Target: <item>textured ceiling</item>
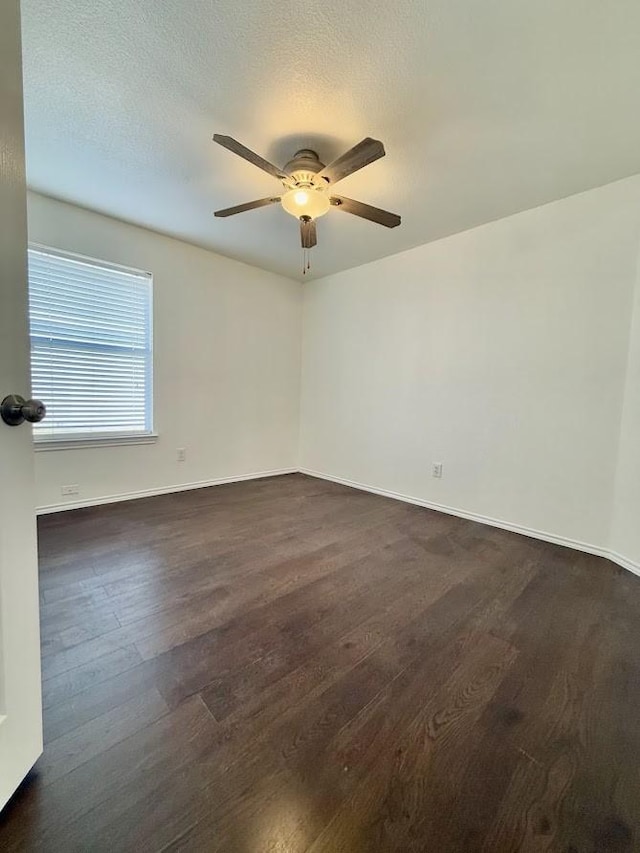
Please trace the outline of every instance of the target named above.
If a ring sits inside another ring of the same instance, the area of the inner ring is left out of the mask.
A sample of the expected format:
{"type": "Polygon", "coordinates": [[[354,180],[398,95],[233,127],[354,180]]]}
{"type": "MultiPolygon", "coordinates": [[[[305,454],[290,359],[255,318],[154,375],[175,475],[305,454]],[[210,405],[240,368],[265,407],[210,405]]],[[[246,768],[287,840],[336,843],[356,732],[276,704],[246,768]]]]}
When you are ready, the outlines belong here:
{"type": "Polygon", "coordinates": [[[212,210],[279,192],[276,180],[211,142],[213,132],[231,135],[281,166],[300,147],[314,147],[325,163],[367,135],[383,140],[388,155],[338,185],[341,193],[402,214],[404,224],[391,231],[333,209],[318,224],[319,245],[312,253],[315,277],[347,268],[640,171],[640,4],[635,0],[460,0],[324,0],[161,0],[22,0],[28,181],[33,189],[206,246],[220,253],[297,278],[301,264],[297,223],[277,206],[214,220],[212,210]]]}

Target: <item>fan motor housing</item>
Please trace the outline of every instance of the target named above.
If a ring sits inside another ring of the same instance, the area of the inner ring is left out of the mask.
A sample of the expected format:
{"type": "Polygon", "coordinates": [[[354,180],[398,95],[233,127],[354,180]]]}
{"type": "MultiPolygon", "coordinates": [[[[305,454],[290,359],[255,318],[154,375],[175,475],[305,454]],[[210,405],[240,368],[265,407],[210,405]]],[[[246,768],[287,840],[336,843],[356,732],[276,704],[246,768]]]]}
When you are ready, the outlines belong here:
{"type": "Polygon", "coordinates": [[[316,176],[323,169],[325,165],[320,161],[317,153],[310,149],[301,149],[295,153],[294,158],[284,166],[284,171],[293,178],[293,186],[297,187],[310,186],[325,187],[327,182],[316,176]]]}

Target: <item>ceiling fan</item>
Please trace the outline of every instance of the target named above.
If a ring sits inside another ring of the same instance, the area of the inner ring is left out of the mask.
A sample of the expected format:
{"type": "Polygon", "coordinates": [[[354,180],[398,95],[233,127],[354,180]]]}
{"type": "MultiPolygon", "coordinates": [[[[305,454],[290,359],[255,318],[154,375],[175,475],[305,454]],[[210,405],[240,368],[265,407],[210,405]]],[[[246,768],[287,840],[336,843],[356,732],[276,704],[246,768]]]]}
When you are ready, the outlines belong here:
{"type": "Polygon", "coordinates": [[[367,137],[328,165],[323,164],[315,151],[308,149],[298,150],[292,159],[281,169],[258,155],[231,137],[215,133],[213,140],[225,148],[252,163],[282,182],[286,191],[281,195],[264,198],[216,211],[215,217],[226,217],[279,202],[285,211],[299,219],[301,242],[305,255],[305,272],[309,267],[308,251],[317,244],[316,219],[324,215],[333,207],[390,228],[400,225],[400,216],[349,198],[334,194],[331,190],[336,183],[385,155],[383,142],[367,137]]]}

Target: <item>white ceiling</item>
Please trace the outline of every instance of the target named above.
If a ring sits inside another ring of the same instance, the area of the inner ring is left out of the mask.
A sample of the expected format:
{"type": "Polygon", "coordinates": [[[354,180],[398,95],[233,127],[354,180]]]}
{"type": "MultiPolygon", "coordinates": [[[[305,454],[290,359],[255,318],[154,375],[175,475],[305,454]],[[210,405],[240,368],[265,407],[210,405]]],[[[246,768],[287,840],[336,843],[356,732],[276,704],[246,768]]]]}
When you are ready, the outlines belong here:
{"type": "Polygon", "coordinates": [[[279,192],[279,182],[210,141],[214,132],[230,135],[281,166],[301,147],[314,147],[326,163],[367,135],[383,140],[388,155],[339,184],[341,193],[402,214],[403,225],[391,231],[333,209],[318,224],[319,246],[312,252],[314,276],[341,270],[640,171],[640,4],[635,0],[427,0],[297,0],[22,0],[28,180],[32,188],[202,245],[229,256],[297,278],[301,264],[297,223],[278,206],[214,220],[212,210],[279,192]]]}

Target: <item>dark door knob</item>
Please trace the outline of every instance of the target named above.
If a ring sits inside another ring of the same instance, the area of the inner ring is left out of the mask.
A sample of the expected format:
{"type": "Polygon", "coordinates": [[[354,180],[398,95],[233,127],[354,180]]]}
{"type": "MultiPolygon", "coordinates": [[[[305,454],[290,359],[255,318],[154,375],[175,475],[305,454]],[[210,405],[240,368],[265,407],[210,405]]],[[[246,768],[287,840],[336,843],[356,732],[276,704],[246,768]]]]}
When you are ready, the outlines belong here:
{"type": "Polygon", "coordinates": [[[19,395],[10,395],[5,397],[0,406],[0,415],[5,423],[11,426],[17,426],[26,421],[34,423],[42,421],[46,414],[46,407],[41,401],[33,399],[26,401],[19,395]]]}

